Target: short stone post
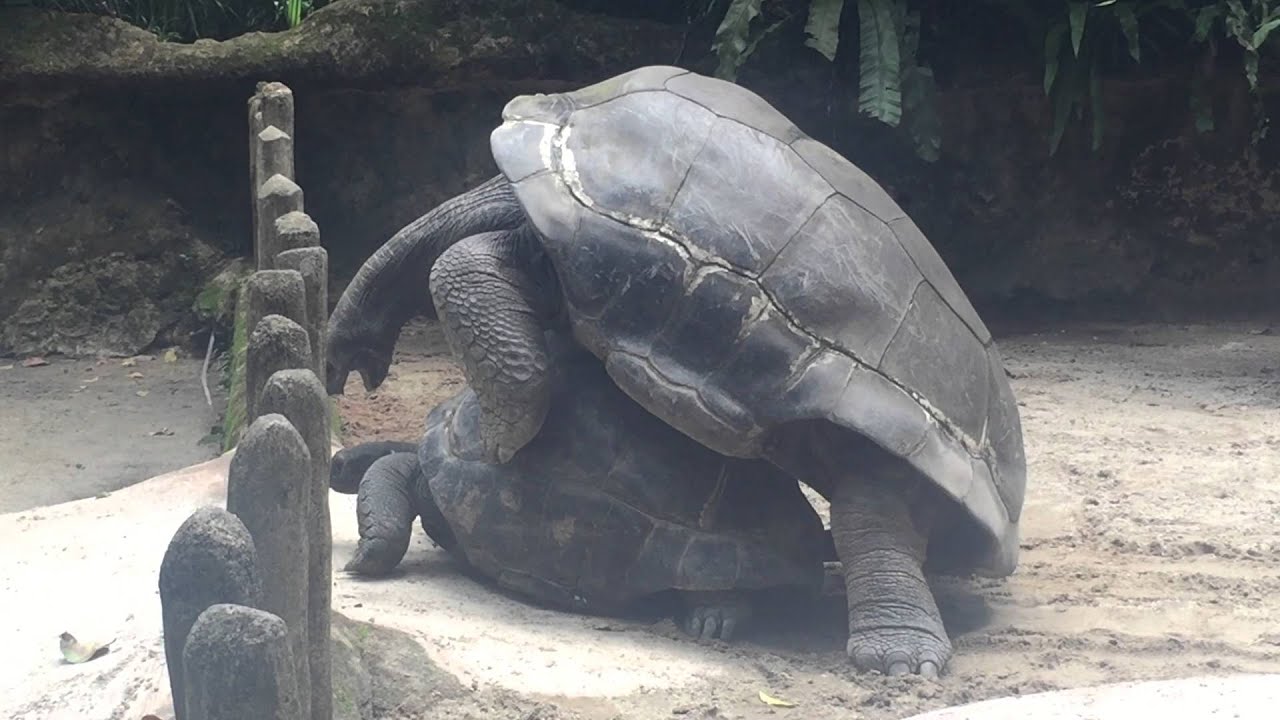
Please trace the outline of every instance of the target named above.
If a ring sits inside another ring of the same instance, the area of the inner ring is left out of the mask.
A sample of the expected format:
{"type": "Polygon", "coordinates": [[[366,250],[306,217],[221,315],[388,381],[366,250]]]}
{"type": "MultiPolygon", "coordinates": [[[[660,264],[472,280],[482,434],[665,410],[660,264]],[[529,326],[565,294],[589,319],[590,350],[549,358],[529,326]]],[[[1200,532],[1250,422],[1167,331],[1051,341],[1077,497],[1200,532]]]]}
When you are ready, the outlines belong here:
{"type": "Polygon", "coordinates": [[[303,191],[293,180],[281,174],[273,174],[257,189],[257,224],[255,228],[255,250],[257,254],[257,268],[262,269],[271,269],[280,250],[275,221],[290,212],[302,212],[304,203],[303,191]]]}
{"type": "MultiPolygon", "coordinates": [[[[262,572],[263,594],[262,609],[278,616],[287,626],[289,649],[295,666],[298,697],[305,717],[311,718],[308,622],[309,518],[311,514],[311,457],[304,439],[283,415],[267,413],[254,420],[241,440],[230,464],[227,494],[227,510],[238,516],[254,539],[262,572]]],[[[251,363],[254,348],[249,349],[251,363]]]]}
{"type": "Polygon", "coordinates": [[[282,270],[292,270],[300,273],[304,281],[306,309],[306,322],[302,323],[308,334],[312,351],[312,362],[309,367],[315,372],[318,378],[323,378],[325,371],[325,337],[327,330],[328,306],[328,254],[322,247],[302,247],[283,251],[277,256],[276,266],[282,270]]]}
{"type": "Polygon", "coordinates": [[[300,434],[307,446],[311,460],[310,493],[310,509],[308,519],[308,624],[311,707],[313,718],[326,720],[332,717],[332,690],[330,640],[332,576],[332,535],[329,501],[330,444],[327,394],[323,384],[314,372],[304,369],[286,369],[275,372],[268,380],[259,400],[259,409],[264,415],[277,414],[284,416],[300,434]]]}
{"type": "Polygon", "coordinates": [[[248,305],[246,328],[251,333],[261,319],[269,314],[281,315],[301,324],[306,317],[307,299],[305,278],[297,270],[264,270],[253,273],[246,282],[246,301],[248,305]]]}
{"type": "Polygon", "coordinates": [[[192,627],[183,652],[185,696],[174,703],[185,705],[186,717],[192,720],[302,720],[307,719],[290,646],[286,622],[276,615],[262,610],[234,604],[216,604],[203,611],[192,627]]]}
{"type": "Polygon", "coordinates": [[[183,659],[183,652],[189,632],[199,616],[210,606],[223,603],[260,607],[262,600],[262,588],[255,547],[250,533],[236,516],[219,507],[208,506],[197,509],[180,526],[171,540],[161,564],[158,583],[161,603],[165,656],[174,704],[176,720],[186,720],[183,659]]]}
{"type": "Polygon", "coordinates": [[[309,368],[311,363],[311,347],[306,332],[299,324],[288,318],[278,315],[269,315],[261,320],[251,333],[246,353],[245,378],[246,422],[251,423],[263,413],[259,410],[261,394],[269,378],[277,371],[298,368],[309,368]]]}
{"type": "MultiPolygon", "coordinates": [[[[253,333],[262,319],[270,315],[278,315],[302,326],[307,322],[307,297],[305,280],[299,272],[292,270],[267,270],[253,273],[247,280],[244,292],[244,299],[247,304],[245,323],[249,342],[252,342],[253,333]]],[[[257,377],[257,385],[251,381],[250,366],[254,361],[251,354],[246,349],[245,364],[245,424],[251,422],[256,416],[255,406],[257,394],[270,373],[257,377]]],[[[298,365],[275,365],[272,371],[286,367],[312,367],[309,361],[311,342],[307,340],[307,358],[298,365]]],[[[263,358],[258,358],[259,367],[263,358]]]]}
{"type": "Polygon", "coordinates": [[[282,252],[297,248],[320,246],[319,231],[318,226],[306,212],[296,211],[285,214],[276,220],[276,231],[282,252]]]}

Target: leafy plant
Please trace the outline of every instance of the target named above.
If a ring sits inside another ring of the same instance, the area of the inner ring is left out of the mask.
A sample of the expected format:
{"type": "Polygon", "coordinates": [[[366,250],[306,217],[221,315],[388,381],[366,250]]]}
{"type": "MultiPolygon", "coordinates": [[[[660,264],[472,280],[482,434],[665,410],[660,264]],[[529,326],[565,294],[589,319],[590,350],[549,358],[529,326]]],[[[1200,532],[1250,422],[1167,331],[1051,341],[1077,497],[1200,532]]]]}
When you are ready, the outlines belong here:
{"type": "Polygon", "coordinates": [[[329,0],[28,0],[31,6],[70,12],[89,13],[115,17],[148,30],[166,41],[191,41],[202,38],[225,39],[251,31],[273,31],[296,26],[308,12],[325,4],[329,0]]]}
{"type": "MultiPolygon", "coordinates": [[[[941,125],[936,110],[936,89],[932,69],[917,63],[920,34],[920,14],[907,10],[906,0],[857,0],[859,35],[859,74],[857,111],[895,127],[904,124],[920,156],[929,161],[937,159],[941,145],[941,125]]],[[[719,58],[717,76],[734,81],[739,69],[763,39],[793,18],[785,13],[774,22],[752,26],[763,12],[763,0],[732,0],[718,29],[713,50],[719,58]]],[[[844,0],[809,0],[805,25],[805,45],[817,51],[829,61],[834,61],[840,45],[840,23],[845,4],[844,0]]]]}

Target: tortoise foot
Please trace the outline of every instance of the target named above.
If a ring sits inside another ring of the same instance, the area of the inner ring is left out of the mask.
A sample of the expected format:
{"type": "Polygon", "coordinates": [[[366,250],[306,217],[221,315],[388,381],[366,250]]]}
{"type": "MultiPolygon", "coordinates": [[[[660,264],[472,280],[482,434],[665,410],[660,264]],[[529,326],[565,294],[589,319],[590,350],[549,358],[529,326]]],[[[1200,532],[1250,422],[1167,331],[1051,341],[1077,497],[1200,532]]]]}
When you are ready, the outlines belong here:
{"type": "Polygon", "coordinates": [[[682,629],[691,636],[703,641],[718,639],[729,643],[735,634],[752,615],[751,607],[744,599],[734,596],[715,593],[690,593],[686,600],[689,609],[681,625],[682,629]]]}
{"type": "Polygon", "coordinates": [[[952,647],[943,629],[940,625],[936,632],[912,628],[870,628],[853,631],[847,643],[847,653],[857,669],[891,675],[917,674],[933,680],[938,677],[952,655],[952,647]]]}
{"type": "Polygon", "coordinates": [[[399,563],[400,557],[396,557],[386,543],[361,539],[352,557],[343,567],[344,571],[371,577],[379,577],[389,575],[399,563]]]}

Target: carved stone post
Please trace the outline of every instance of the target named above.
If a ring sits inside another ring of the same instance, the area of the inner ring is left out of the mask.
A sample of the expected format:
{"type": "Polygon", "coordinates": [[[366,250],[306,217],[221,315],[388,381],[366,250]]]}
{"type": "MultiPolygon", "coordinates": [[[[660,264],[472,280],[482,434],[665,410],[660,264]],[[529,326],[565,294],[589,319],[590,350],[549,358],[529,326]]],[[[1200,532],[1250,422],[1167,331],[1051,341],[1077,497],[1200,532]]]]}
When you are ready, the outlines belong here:
{"type": "Polygon", "coordinates": [[[275,372],[268,380],[259,400],[259,407],[264,416],[275,414],[283,415],[299,433],[307,446],[310,458],[310,507],[307,523],[308,547],[308,628],[311,702],[313,718],[326,720],[332,716],[332,691],[330,637],[332,574],[332,537],[329,498],[330,439],[329,435],[328,398],[323,384],[314,372],[304,369],[287,369],[275,372]]]}
{"type": "MultiPolygon", "coordinates": [[[[287,86],[277,82],[259,82],[255,94],[248,100],[249,140],[249,182],[255,257],[258,262],[258,267],[262,267],[261,237],[257,228],[261,227],[259,220],[258,193],[264,182],[274,174],[281,174],[290,179],[294,179],[293,168],[292,139],[294,135],[294,105],[292,92],[287,86]],[[287,166],[264,171],[261,153],[260,134],[273,125],[279,133],[290,138],[287,166]]],[[[267,256],[267,262],[273,260],[274,256],[267,256]]]]}
{"type": "Polygon", "coordinates": [[[196,509],[178,529],[171,540],[161,564],[158,583],[161,603],[165,654],[175,711],[176,720],[185,720],[183,652],[189,632],[199,616],[212,605],[223,603],[260,607],[262,602],[262,587],[255,547],[250,533],[236,516],[219,507],[210,506],[196,509]]]}
{"type": "Polygon", "coordinates": [[[183,652],[185,697],[175,700],[175,705],[184,705],[189,720],[301,720],[307,718],[289,642],[287,624],[277,615],[261,610],[233,604],[216,604],[205,610],[194,623],[183,652]]]}
{"type": "Polygon", "coordinates": [[[328,302],[327,297],[328,261],[327,252],[321,247],[305,247],[284,251],[277,256],[277,267],[283,270],[293,270],[300,273],[304,282],[306,302],[306,321],[303,325],[308,334],[312,350],[312,363],[308,366],[322,379],[325,371],[325,337],[327,330],[328,302]]]}
{"type": "Polygon", "coordinates": [[[282,414],[266,414],[254,420],[241,440],[230,464],[227,495],[227,510],[238,516],[253,537],[259,558],[263,587],[262,609],[280,617],[287,627],[289,649],[296,671],[297,690],[304,717],[310,717],[310,679],[308,629],[308,529],[311,512],[311,458],[305,440],[282,414]]]}
{"type": "Polygon", "coordinates": [[[303,210],[304,201],[302,189],[292,180],[281,174],[273,174],[257,189],[257,224],[255,230],[255,236],[260,244],[256,249],[258,254],[256,266],[260,269],[271,269],[280,250],[279,240],[276,231],[276,220],[291,212],[303,210]]]}

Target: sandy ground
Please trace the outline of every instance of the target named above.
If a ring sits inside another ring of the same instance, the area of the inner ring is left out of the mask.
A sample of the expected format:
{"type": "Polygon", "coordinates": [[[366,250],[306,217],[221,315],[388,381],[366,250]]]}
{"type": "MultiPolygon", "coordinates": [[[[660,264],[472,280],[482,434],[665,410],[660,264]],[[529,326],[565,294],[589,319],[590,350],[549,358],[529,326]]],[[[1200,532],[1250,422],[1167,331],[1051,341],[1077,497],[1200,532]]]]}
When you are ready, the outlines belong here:
{"type": "MultiPolygon", "coordinates": [[[[756,694],[761,688],[802,704],[806,717],[902,717],[911,712],[992,697],[1126,680],[1173,678],[1202,674],[1280,671],[1280,323],[1260,322],[1187,325],[1091,324],[1004,336],[1000,343],[1022,411],[1030,476],[1021,567],[1007,580],[963,582],[942,579],[937,586],[958,651],[949,677],[941,684],[850,677],[840,654],[843,629],[839,608],[830,608],[806,628],[766,628],[737,646],[700,651],[704,656],[748,671],[727,671],[697,690],[673,693],[655,690],[593,706],[586,717],[660,717],[673,712],[754,718],[781,712],[760,707],[756,694]]],[[[366,396],[354,376],[342,401],[345,443],[416,436],[429,405],[454,393],[462,380],[433,326],[408,328],[389,379],[380,391],[366,396]]],[[[438,554],[419,535],[397,583],[429,579],[438,554]]],[[[668,622],[660,632],[679,637],[668,622]]]]}
{"type": "Polygon", "coordinates": [[[26,358],[0,359],[0,514],[58,503],[112,491],[216,456],[218,445],[200,442],[213,430],[222,401],[216,367],[210,367],[208,380],[214,405],[208,407],[201,384],[202,359],[176,357],[169,363],[163,352],[131,358],[77,359],[49,357],[46,365],[24,366],[26,358]]]}
{"type": "MultiPolygon", "coordinates": [[[[991,698],[1119,681],[1280,671],[1280,327],[1260,322],[1212,325],[1081,326],[1000,340],[1022,408],[1031,481],[1024,517],[1023,563],[1011,579],[939,582],[936,587],[958,652],[942,682],[854,675],[842,656],[844,622],[837,603],[771,618],[733,645],[700,645],[682,637],[669,620],[598,618],[542,610],[460,576],[446,556],[417,534],[398,575],[375,582],[337,575],[334,608],[350,617],[406,630],[417,637],[430,658],[471,688],[471,693],[407,717],[613,720],[617,718],[891,718],[991,698]],[[759,701],[760,690],[795,703],[798,708],[772,708],[759,701]]],[[[0,607],[19,622],[0,632],[8,656],[0,673],[0,718],[128,718],[161,706],[164,683],[155,574],[168,537],[193,508],[221,498],[225,458],[180,476],[152,480],[105,497],[0,516],[0,607]],[[64,629],[86,636],[118,635],[117,650],[84,666],[58,663],[55,636],[64,629]]],[[[456,391],[460,378],[431,328],[413,328],[404,337],[391,378],[373,397],[360,392],[354,378],[343,401],[344,442],[415,436],[430,404],[456,391]]],[[[333,495],[336,566],[346,561],[356,538],[352,496],[333,495]]]]}

